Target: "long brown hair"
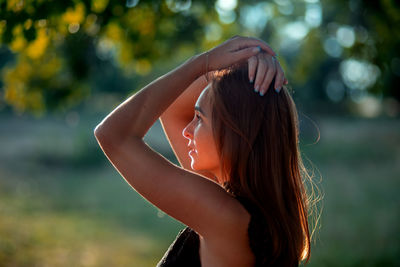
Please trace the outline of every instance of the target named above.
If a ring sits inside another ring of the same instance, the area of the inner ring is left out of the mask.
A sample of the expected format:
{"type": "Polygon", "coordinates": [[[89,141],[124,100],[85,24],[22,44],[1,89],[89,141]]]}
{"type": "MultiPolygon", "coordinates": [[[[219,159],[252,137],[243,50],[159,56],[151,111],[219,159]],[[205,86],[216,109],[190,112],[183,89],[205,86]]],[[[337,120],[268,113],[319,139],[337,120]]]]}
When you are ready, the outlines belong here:
{"type": "Polygon", "coordinates": [[[261,264],[271,266],[296,266],[302,260],[310,258],[310,236],[308,222],[308,200],[303,181],[305,169],[302,162],[298,145],[298,140],[299,131],[297,110],[288,89],[283,87],[279,94],[274,91],[274,80],[263,97],[253,91],[254,85],[249,82],[248,76],[247,65],[241,65],[215,73],[209,93],[212,109],[212,118],[213,132],[220,158],[222,171],[225,175],[223,181],[219,181],[229,193],[235,196],[245,197],[261,210],[267,225],[268,239],[270,251],[266,251],[261,264]]]}

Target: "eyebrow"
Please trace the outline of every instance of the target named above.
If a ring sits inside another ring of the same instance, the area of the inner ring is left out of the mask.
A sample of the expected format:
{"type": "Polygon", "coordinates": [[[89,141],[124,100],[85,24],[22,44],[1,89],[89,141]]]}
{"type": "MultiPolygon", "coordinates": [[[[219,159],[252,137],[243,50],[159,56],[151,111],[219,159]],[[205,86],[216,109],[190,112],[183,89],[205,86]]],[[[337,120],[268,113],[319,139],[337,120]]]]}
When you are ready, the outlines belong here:
{"type": "Polygon", "coordinates": [[[194,109],[198,111],[204,116],[206,116],[202,109],[198,106],[195,106],[194,109]]]}

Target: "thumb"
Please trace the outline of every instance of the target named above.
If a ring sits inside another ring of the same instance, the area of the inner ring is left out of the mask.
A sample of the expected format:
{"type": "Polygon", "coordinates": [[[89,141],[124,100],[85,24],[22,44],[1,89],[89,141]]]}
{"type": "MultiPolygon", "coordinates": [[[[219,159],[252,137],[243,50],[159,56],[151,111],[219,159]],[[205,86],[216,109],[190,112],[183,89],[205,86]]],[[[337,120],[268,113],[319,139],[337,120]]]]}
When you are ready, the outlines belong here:
{"type": "Polygon", "coordinates": [[[261,50],[260,46],[256,46],[254,47],[249,47],[235,52],[234,51],[233,56],[236,61],[248,60],[247,59],[261,52],[261,50]]]}

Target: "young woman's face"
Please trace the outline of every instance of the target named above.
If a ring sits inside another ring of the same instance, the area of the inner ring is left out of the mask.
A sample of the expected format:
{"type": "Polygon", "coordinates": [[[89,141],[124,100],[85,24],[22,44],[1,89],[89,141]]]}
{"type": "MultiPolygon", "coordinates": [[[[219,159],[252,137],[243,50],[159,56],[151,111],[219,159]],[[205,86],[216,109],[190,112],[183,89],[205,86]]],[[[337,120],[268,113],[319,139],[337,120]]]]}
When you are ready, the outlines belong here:
{"type": "Polygon", "coordinates": [[[219,158],[213,136],[211,120],[211,108],[207,93],[209,89],[208,85],[200,95],[195,105],[195,114],[193,119],[184,129],[182,133],[184,137],[188,139],[189,141],[188,145],[190,149],[189,155],[191,159],[191,168],[194,170],[205,170],[210,172],[217,176],[219,171],[219,158]]]}

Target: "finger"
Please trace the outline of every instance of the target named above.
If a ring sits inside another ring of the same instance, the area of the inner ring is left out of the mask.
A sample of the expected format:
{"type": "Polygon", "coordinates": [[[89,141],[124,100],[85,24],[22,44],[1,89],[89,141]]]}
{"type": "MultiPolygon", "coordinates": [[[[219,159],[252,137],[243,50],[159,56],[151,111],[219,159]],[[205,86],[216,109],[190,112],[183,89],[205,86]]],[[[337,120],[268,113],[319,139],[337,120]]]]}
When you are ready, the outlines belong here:
{"type": "Polygon", "coordinates": [[[258,61],[256,77],[254,84],[254,90],[255,92],[259,92],[260,88],[261,85],[265,75],[267,71],[267,64],[265,60],[260,60],[258,61]]]}
{"type": "Polygon", "coordinates": [[[254,78],[258,62],[258,60],[256,56],[253,56],[248,59],[248,70],[249,80],[252,84],[254,82],[254,78]]]}
{"type": "Polygon", "coordinates": [[[234,62],[238,62],[249,59],[251,57],[257,54],[261,51],[260,47],[247,47],[249,48],[245,48],[232,53],[231,60],[232,58],[234,62]]]}
{"type": "Polygon", "coordinates": [[[261,49],[271,55],[275,56],[277,55],[269,45],[265,42],[264,41],[254,37],[239,37],[241,36],[235,38],[236,43],[237,42],[240,42],[239,47],[239,49],[246,47],[253,46],[260,46],[261,49]]]}
{"type": "Polygon", "coordinates": [[[274,84],[275,91],[279,93],[284,83],[284,79],[285,80],[283,71],[279,63],[276,60],[277,74],[276,72],[275,82],[275,86],[274,84]]]}
{"type": "Polygon", "coordinates": [[[260,95],[264,95],[268,89],[276,73],[276,67],[274,62],[272,61],[274,60],[269,60],[268,63],[268,67],[267,72],[262,83],[260,91],[260,95]]]}

